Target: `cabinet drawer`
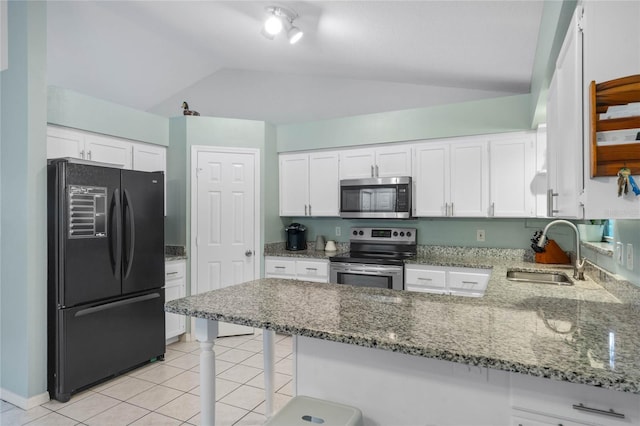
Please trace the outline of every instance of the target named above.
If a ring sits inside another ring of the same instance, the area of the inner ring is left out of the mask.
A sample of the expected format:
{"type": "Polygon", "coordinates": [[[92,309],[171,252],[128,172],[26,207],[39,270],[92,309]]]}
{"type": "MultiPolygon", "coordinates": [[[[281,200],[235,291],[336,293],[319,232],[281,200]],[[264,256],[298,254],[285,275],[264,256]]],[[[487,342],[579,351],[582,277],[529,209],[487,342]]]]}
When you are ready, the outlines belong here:
{"type": "MultiPolygon", "coordinates": [[[[564,382],[512,373],[511,378],[512,392],[512,408],[526,412],[546,416],[558,417],[582,424],[610,426],[636,424],[640,424],[640,395],[604,389],[593,386],[564,382]],[[608,415],[610,410],[624,415],[623,419],[608,415]],[[578,409],[581,403],[583,407],[599,410],[595,412],[578,409]]],[[[528,417],[523,414],[518,415],[528,417]]]]}
{"type": "Polygon", "coordinates": [[[490,274],[485,272],[465,272],[451,271],[449,274],[449,289],[453,291],[476,293],[482,294],[486,289],[490,274]]]}
{"type": "Polygon", "coordinates": [[[421,291],[417,288],[443,289],[444,291],[446,284],[446,271],[444,270],[423,269],[413,268],[407,268],[405,272],[405,289],[412,291],[421,291]]]}
{"type": "Polygon", "coordinates": [[[186,261],[170,261],[165,263],[165,281],[180,279],[185,277],[186,265],[186,261]]]}
{"type": "Polygon", "coordinates": [[[295,260],[268,259],[265,259],[265,274],[274,275],[286,275],[295,276],[296,270],[296,264],[295,260]]]}
{"type": "Polygon", "coordinates": [[[328,277],[328,262],[320,261],[302,261],[298,260],[296,263],[296,272],[298,276],[303,277],[320,277],[324,278],[328,277]]]}

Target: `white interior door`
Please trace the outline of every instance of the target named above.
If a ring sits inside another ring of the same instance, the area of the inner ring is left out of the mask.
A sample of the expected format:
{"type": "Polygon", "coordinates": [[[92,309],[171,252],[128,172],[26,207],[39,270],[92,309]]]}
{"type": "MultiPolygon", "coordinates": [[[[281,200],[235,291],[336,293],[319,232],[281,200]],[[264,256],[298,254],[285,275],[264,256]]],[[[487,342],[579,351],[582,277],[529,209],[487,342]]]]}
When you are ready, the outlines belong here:
{"type": "MultiPolygon", "coordinates": [[[[257,275],[256,242],[257,229],[256,220],[259,216],[258,202],[256,198],[256,180],[258,157],[256,153],[249,152],[198,150],[197,151],[195,180],[191,190],[196,196],[196,201],[191,203],[195,211],[195,222],[192,218],[192,237],[196,242],[194,254],[196,265],[192,265],[192,295],[256,279],[257,275]]],[[[219,336],[254,333],[252,328],[220,322],[219,336]]]]}

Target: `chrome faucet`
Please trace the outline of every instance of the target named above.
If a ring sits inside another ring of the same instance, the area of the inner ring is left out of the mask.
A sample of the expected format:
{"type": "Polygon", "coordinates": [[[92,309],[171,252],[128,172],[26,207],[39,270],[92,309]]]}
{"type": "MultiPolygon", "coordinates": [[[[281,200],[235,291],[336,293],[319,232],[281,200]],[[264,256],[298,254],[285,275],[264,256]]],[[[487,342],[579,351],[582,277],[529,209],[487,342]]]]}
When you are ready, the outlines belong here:
{"type": "Polygon", "coordinates": [[[571,227],[575,231],[576,239],[576,257],[575,261],[573,278],[580,280],[585,280],[584,276],[584,272],[585,260],[581,258],[580,249],[580,238],[578,228],[572,223],[566,220],[554,220],[546,225],[540,238],[538,242],[538,247],[543,248],[546,241],[546,237],[548,229],[554,225],[559,224],[565,224],[571,227]]]}

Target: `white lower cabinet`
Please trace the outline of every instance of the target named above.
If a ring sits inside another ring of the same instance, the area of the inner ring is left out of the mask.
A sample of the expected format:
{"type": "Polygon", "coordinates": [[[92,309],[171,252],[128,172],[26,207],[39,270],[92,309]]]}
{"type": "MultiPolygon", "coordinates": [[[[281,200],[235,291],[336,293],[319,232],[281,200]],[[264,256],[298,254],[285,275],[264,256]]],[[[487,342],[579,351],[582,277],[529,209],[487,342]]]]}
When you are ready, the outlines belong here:
{"type": "Polygon", "coordinates": [[[536,425],[561,425],[565,426],[580,425],[600,426],[633,425],[640,425],[640,396],[632,393],[613,391],[591,386],[571,383],[511,373],[512,424],[525,426],[536,425]]]}
{"type": "MultiPolygon", "coordinates": [[[[165,261],[165,300],[166,302],[187,296],[186,295],[186,260],[165,261]]],[[[165,324],[166,340],[173,339],[186,332],[186,316],[177,314],[165,313],[165,324]]]]}
{"type": "Polygon", "coordinates": [[[461,296],[480,297],[484,294],[492,271],[488,269],[448,267],[414,264],[410,265],[405,265],[405,290],[411,291],[461,296]]]}
{"type": "Polygon", "coordinates": [[[299,280],[325,283],[329,282],[329,260],[318,259],[277,257],[265,256],[265,278],[274,278],[295,279],[299,280]]]}

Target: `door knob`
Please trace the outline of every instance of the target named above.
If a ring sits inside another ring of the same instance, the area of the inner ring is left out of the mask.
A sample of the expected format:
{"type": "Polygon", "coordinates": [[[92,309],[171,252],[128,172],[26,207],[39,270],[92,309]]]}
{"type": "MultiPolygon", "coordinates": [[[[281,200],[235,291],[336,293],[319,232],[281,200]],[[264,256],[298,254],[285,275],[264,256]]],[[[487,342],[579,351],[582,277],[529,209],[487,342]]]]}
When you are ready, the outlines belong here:
{"type": "Polygon", "coordinates": [[[253,251],[252,250],[249,250],[245,251],[245,256],[247,257],[251,257],[253,255],[253,251]]]}

